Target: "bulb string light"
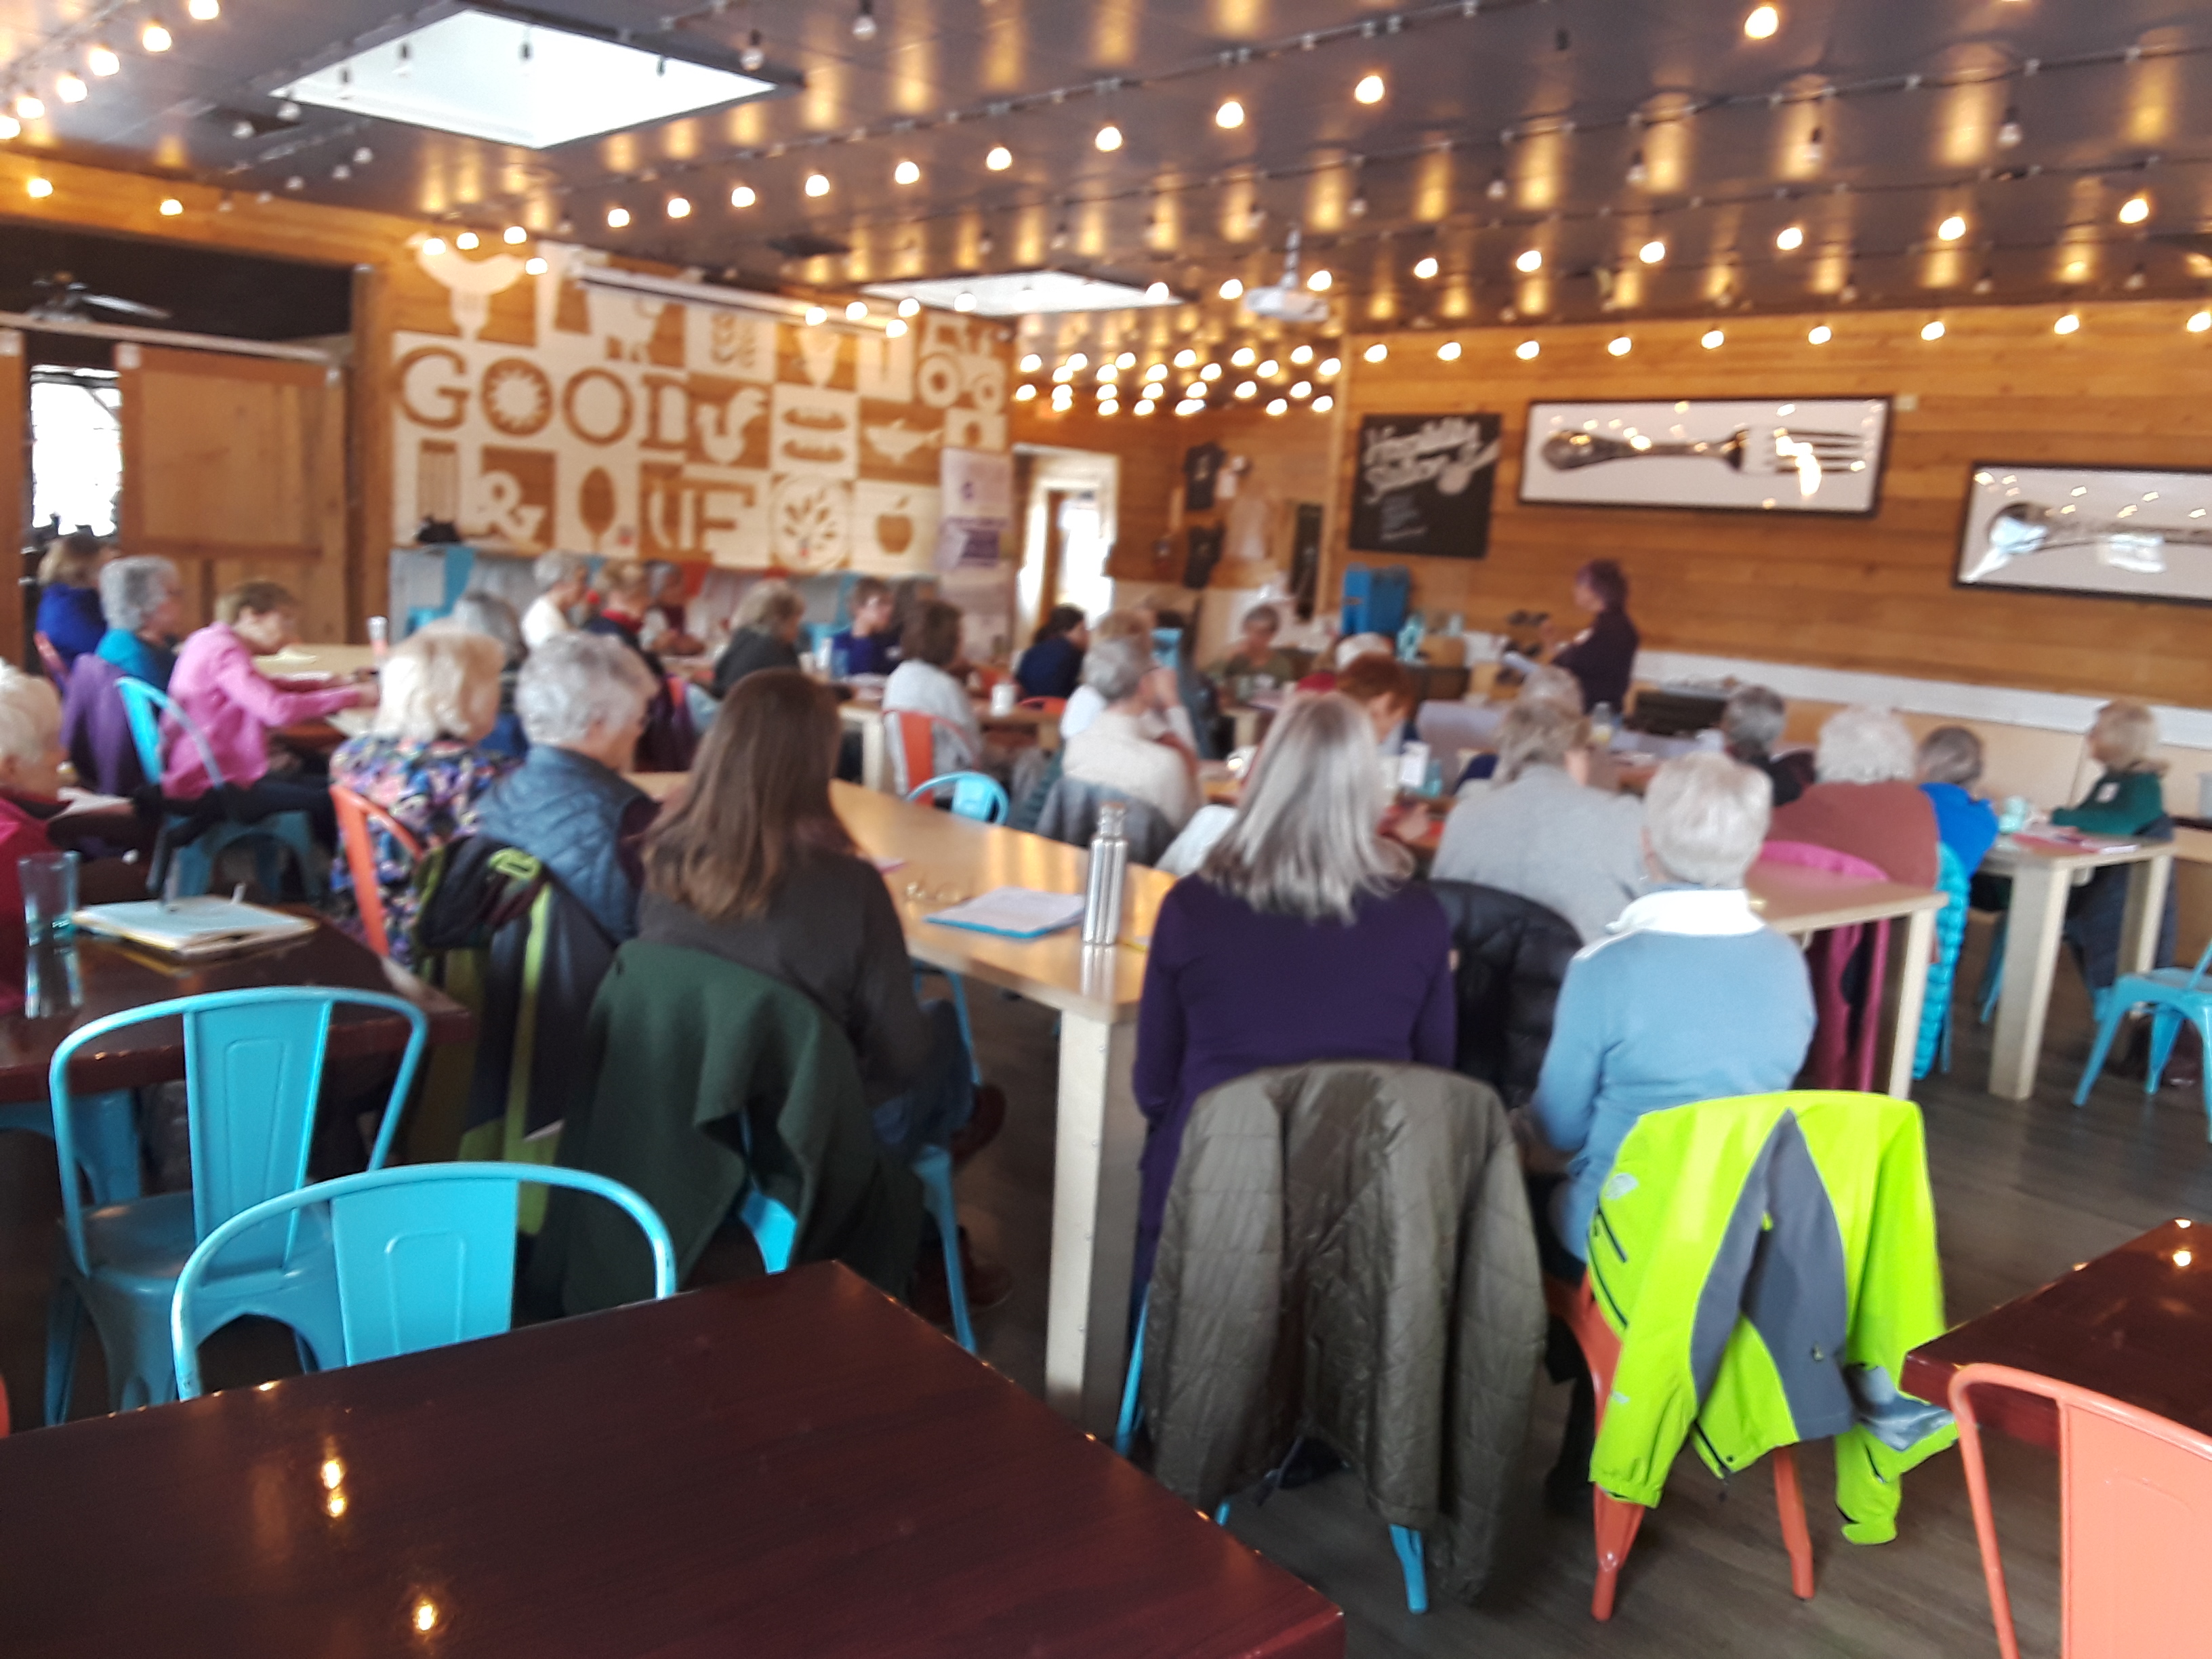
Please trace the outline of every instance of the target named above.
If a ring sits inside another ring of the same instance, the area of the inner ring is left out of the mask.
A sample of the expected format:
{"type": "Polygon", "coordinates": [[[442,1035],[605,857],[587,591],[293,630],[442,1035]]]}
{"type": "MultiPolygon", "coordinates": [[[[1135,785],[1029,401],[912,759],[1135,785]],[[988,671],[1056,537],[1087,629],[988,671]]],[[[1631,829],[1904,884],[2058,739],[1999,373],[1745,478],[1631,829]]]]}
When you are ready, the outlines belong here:
{"type": "MultiPolygon", "coordinates": [[[[94,52],[110,52],[109,40],[138,41],[142,38],[137,30],[118,29],[116,21],[131,13],[146,12],[149,22],[159,22],[161,13],[144,0],[107,0],[72,20],[68,26],[48,34],[0,66],[0,88],[4,88],[9,104],[20,93],[36,93],[36,84],[74,73],[74,67],[94,52]]],[[[209,22],[220,16],[220,5],[187,9],[185,15],[196,22],[209,22]]],[[[118,72],[120,63],[114,69],[96,68],[94,72],[103,77],[118,72]]]]}

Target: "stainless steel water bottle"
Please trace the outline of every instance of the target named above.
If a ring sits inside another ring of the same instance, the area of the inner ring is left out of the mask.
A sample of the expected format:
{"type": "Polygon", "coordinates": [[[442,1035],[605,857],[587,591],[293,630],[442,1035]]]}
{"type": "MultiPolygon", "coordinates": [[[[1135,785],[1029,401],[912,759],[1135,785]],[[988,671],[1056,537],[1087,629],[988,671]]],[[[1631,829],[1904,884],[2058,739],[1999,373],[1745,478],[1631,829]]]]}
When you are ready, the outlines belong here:
{"type": "Polygon", "coordinates": [[[1091,848],[1082,939],[1086,945],[1110,945],[1117,941],[1121,927],[1128,846],[1126,833],[1126,807],[1119,803],[1103,804],[1091,848]]]}

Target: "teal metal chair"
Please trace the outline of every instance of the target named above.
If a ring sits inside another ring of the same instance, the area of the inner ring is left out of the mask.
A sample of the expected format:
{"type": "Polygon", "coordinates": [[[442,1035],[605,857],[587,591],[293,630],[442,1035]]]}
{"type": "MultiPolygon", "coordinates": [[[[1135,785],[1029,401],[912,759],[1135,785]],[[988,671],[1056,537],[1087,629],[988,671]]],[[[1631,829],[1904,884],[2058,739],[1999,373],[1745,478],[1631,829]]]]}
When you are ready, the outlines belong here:
{"type": "MultiPolygon", "coordinates": [[[[1147,1288],[1139,1313],[1132,1345],[1115,1438],[1115,1453],[1127,1459],[1142,1416],[1140,1389],[1149,1310],[1149,1291],[1147,1288]]],[[[1404,1577],[1408,1611],[1418,1615],[1428,1610],[1423,1535],[1415,1529],[1394,1524],[1389,1528],[1392,1544],[1404,1577]]],[[[1224,1498],[1212,1516],[1217,1524],[1226,1525],[1233,1499],[1224,1498]]],[[[1265,1484],[1271,1491],[1281,1474],[1279,1468],[1265,1484]]],[[[1292,1455],[1299,1443],[1293,1442],[1292,1455]]]]}
{"type": "MultiPolygon", "coordinates": [[[[2212,1055],[2212,986],[2205,983],[2208,969],[2212,969],[2212,945],[2209,945],[2192,969],[2160,969],[2121,976],[2103,998],[2097,1037],[2072,1103],[2082,1107],[2106,1061],[2120,1024],[2133,1008],[2148,1004],[2153,1011],[2152,1046],[2144,1086],[2146,1096],[2155,1095],[2185,1021],[2196,1028],[2207,1055],[2212,1055]]],[[[2204,1068],[2203,1095],[2208,1117],[2208,1139],[2212,1139],[2212,1065],[2204,1068]]]]}
{"type": "MultiPolygon", "coordinates": [[[[351,1176],[281,1194],[233,1216],[203,1237],[177,1276],[168,1310],[177,1398],[191,1401],[202,1394],[198,1349],[201,1338],[231,1316],[222,1295],[205,1315],[200,1308],[218,1261],[254,1232],[272,1238],[287,1222],[299,1228],[312,1213],[331,1244],[341,1346],[324,1358],[326,1364],[355,1364],[504,1333],[511,1328],[520,1190],[524,1184],[562,1186],[595,1194],[625,1210],[645,1233],[653,1257],[654,1299],[668,1298],[676,1290],[675,1251],[667,1228],[647,1200],[626,1186],[591,1172],[528,1164],[453,1163],[398,1167],[351,1176]]],[[[234,1261],[227,1278],[240,1278],[234,1261]]]]}
{"type": "MultiPolygon", "coordinates": [[[[963,771],[939,775],[908,790],[905,799],[911,802],[937,799],[949,792],[951,812],[959,817],[993,825],[1005,823],[1010,811],[1010,800],[1004,787],[986,774],[963,771]]],[[[970,1056],[975,1080],[979,1086],[983,1081],[980,1066],[975,1063],[975,1049],[963,982],[957,974],[917,963],[915,970],[917,980],[931,974],[941,974],[949,985],[962,1036],[970,1056]]]]}
{"type": "MultiPolygon", "coordinates": [[[[428,1041],[428,1020],[415,1005],[387,994],[337,988],[273,987],[211,994],[159,1003],[93,1021],[70,1034],[56,1049],[48,1074],[54,1136],[63,1168],[78,1163],[68,1067],[77,1052],[129,1027],[169,1018],[183,1021],[192,1189],[87,1209],[72,1182],[63,1182],[62,1250],[50,1307],[45,1405],[49,1425],[66,1420],[82,1317],[88,1311],[106,1356],[112,1408],[125,1409],[173,1398],[174,1374],[169,1352],[169,1308],[179,1273],[194,1247],[236,1215],[303,1184],[333,1014],[342,1006],[368,1008],[405,1020],[410,1034],[369,1160],[372,1171],[383,1168],[428,1041]]],[[[327,1213],[308,1211],[286,1223],[255,1228],[200,1294],[212,1328],[248,1314],[289,1325],[316,1364],[329,1363],[344,1346],[327,1213]]]]}
{"type": "MultiPolygon", "coordinates": [[[[119,1204],[139,1197],[142,1191],[139,1146],[132,1091],[118,1091],[86,1097],[76,1102],[71,1154],[96,1206],[119,1204]]],[[[46,1101],[0,1105],[0,1132],[26,1131],[55,1139],[52,1105],[46,1101]]]]}
{"type": "MultiPolygon", "coordinates": [[[[176,891],[180,897],[207,893],[218,855],[234,844],[248,844],[255,854],[257,878],[265,894],[279,893],[283,877],[276,855],[280,848],[290,851],[297,863],[304,887],[311,897],[319,896],[311,822],[304,812],[276,813],[255,824],[219,820],[186,841],[176,833],[187,820],[173,812],[167,816],[150,884],[156,890],[167,890],[166,874],[172,865],[177,872],[176,891]]],[[[147,779],[157,783],[162,775],[161,722],[165,714],[174,720],[179,732],[197,746],[204,769],[216,791],[228,785],[209,744],[194,722],[164,692],[141,680],[126,678],[116,682],[116,690],[123,699],[133,740],[147,779]]]]}

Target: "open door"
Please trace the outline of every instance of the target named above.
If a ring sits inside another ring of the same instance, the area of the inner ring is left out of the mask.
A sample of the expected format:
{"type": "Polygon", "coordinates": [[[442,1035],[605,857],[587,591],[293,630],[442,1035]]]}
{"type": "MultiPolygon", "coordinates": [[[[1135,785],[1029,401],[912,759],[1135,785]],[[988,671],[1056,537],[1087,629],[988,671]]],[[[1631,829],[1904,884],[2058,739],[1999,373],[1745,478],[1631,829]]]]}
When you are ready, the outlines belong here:
{"type": "Polygon", "coordinates": [[[195,625],[209,619],[216,595],[245,580],[280,581],[301,599],[302,636],[312,641],[343,641],[349,634],[345,522],[345,399],[340,369],[331,364],[125,343],[114,353],[122,396],[123,491],[119,532],[125,553],[160,555],[178,562],[195,625]]]}
{"type": "Polygon", "coordinates": [[[32,665],[25,623],[21,552],[29,538],[30,481],[25,341],[21,331],[0,329],[0,534],[5,538],[0,547],[6,563],[0,565],[0,656],[20,668],[32,665]]]}

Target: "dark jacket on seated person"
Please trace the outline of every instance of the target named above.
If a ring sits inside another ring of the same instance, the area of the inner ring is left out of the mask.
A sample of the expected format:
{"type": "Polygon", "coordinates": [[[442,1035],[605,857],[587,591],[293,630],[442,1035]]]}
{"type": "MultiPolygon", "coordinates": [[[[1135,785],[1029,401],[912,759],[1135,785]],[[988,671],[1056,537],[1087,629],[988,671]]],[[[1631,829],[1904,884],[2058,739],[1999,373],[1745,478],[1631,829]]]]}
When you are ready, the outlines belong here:
{"type": "Polygon", "coordinates": [[[1423,1066],[1324,1062],[1262,1071],[1209,1091],[1193,1109],[1168,1202],[1147,1313],[1142,1392],[1161,1482],[1206,1513],[1277,1466],[1298,1435],[1311,1436],[1345,1456],[1382,1521],[1424,1533],[1428,1566],[1442,1592],[1471,1602],[1488,1576],[1523,1438],[1547,1322],[1534,1237],[1514,1136],[1493,1091],[1468,1079],[1423,1066]]]}
{"type": "Polygon", "coordinates": [[[1015,667],[1015,678],[1025,697],[1069,698],[1080,684],[1085,652],[1064,635],[1054,635],[1036,643],[1023,652],[1015,667]]]}
{"type": "MultiPolygon", "coordinates": [[[[620,951],[590,1014],[587,1072],[596,1081],[588,1100],[572,1109],[562,1141],[560,1164],[619,1180],[645,1197],[671,1229],[680,1274],[688,1273],[750,1186],[792,1210],[798,1225],[793,1262],[838,1259],[890,1293],[903,1293],[914,1268],[923,1212],[919,1182],[877,1139],[850,1045],[810,998],[759,973],[702,952],[634,940],[620,951]]],[[[649,1252],[636,1226],[601,1200],[556,1191],[529,1266],[527,1285],[532,1303],[572,1314],[614,1306],[650,1292],[649,1252]]]]}
{"type": "Polygon", "coordinates": [[[635,936],[641,873],[635,843],[658,812],[657,804],[626,780],[589,757],[549,744],[540,744],[482,801],[478,832],[520,848],[540,859],[565,890],[586,907],[598,923],[617,943],[635,936]]]}
{"type": "Polygon", "coordinates": [[[1549,1042],[1559,992],[1569,966],[1583,943],[1574,927],[1556,912],[1522,896],[1473,883],[1435,881],[1429,885],[1449,921],[1454,951],[1457,1032],[1456,1071],[1494,1086],[1509,1109],[1526,1104],[1535,1091],[1549,1042]]]}
{"type": "Polygon", "coordinates": [[[1048,839],[1087,848],[1096,834],[1100,808],[1109,802],[1125,807],[1125,834],[1129,844],[1129,863],[1154,865],[1173,842],[1178,830],[1156,806],[1111,787],[1063,775],[1053,781],[1036,821],[1034,832],[1048,839]]]}
{"type": "Polygon", "coordinates": [[[717,696],[725,696],[738,681],[752,673],[769,669],[798,669],[801,665],[796,644],[785,641],[769,629],[747,627],[735,631],[714,665],[714,690],[717,696]]]}

